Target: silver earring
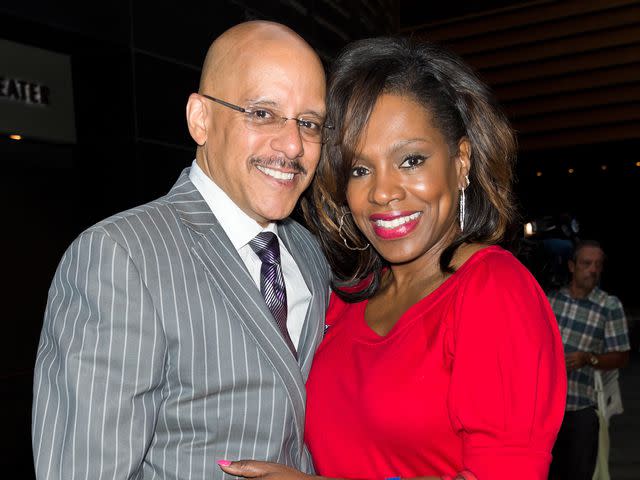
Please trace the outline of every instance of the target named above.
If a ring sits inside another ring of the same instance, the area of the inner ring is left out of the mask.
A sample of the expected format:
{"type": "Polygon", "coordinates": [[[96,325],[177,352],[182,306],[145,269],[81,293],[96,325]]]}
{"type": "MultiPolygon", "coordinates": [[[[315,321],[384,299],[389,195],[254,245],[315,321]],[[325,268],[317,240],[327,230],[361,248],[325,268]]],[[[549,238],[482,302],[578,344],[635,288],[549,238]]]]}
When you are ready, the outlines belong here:
{"type": "Polygon", "coordinates": [[[466,185],[464,188],[461,188],[459,216],[460,229],[462,233],[464,230],[466,201],[465,192],[466,188],[470,185],[470,180],[468,175],[465,175],[466,185]]]}
{"type": "Polygon", "coordinates": [[[350,250],[355,251],[363,251],[369,248],[370,244],[368,242],[366,246],[362,247],[351,247],[347,242],[347,238],[344,236],[342,231],[344,223],[344,219],[346,215],[351,214],[351,212],[347,211],[345,212],[344,212],[340,218],[339,223],[339,229],[338,231],[339,235],[343,241],[344,245],[350,250]]]}

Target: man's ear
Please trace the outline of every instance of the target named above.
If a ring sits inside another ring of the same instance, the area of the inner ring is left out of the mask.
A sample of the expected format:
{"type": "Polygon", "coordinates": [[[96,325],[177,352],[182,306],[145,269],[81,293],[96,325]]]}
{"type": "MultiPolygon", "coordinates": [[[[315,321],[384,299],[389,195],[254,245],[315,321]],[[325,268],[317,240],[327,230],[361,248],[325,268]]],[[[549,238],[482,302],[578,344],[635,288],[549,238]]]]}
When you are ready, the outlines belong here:
{"type": "Polygon", "coordinates": [[[458,187],[461,189],[465,189],[468,185],[467,178],[469,174],[471,166],[471,145],[467,137],[463,137],[458,144],[457,169],[458,187]]]}
{"type": "Polygon", "coordinates": [[[192,93],[189,97],[186,107],[186,117],[189,131],[191,136],[198,145],[200,146],[204,145],[207,139],[207,109],[204,101],[202,97],[196,93],[192,93]]]}

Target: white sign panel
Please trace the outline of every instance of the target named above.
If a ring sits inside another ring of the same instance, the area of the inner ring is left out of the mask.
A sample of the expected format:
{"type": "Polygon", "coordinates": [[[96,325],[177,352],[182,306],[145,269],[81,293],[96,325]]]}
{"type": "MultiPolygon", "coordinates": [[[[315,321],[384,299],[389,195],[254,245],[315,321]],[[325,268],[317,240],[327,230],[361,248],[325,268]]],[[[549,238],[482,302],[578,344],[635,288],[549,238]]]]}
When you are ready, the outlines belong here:
{"type": "Polygon", "coordinates": [[[0,132],[9,135],[20,135],[26,139],[30,138],[60,143],[75,143],[76,139],[70,56],[0,39],[0,132]]]}

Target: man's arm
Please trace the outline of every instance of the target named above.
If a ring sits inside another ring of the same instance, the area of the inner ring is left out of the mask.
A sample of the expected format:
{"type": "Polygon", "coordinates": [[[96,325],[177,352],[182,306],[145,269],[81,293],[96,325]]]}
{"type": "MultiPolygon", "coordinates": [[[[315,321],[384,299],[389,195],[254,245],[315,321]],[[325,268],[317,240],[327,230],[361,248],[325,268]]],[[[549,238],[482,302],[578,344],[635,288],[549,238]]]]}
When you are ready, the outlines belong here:
{"type": "Polygon", "coordinates": [[[621,352],[613,352],[598,354],[592,353],[590,352],[578,351],[566,354],[566,365],[568,371],[575,370],[587,366],[602,370],[609,370],[626,367],[629,360],[629,350],[621,352]]]}
{"type": "Polygon", "coordinates": [[[626,367],[629,361],[629,357],[630,345],[628,335],[628,330],[625,313],[622,305],[620,301],[617,297],[611,295],[607,299],[606,307],[607,317],[604,330],[605,330],[605,353],[601,353],[578,351],[566,355],[566,364],[569,371],[588,366],[601,370],[609,370],[626,367]]]}
{"type": "Polygon", "coordinates": [[[124,249],[103,232],[91,231],[83,234],[68,249],[59,266],[51,286],[35,368],[32,426],[34,460],[38,479],[57,480],[81,478],[123,479],[132,477],[139,468],[152,437],[161,398],[161,388],[165,343],[149,294],[136,267],[124,249]]]}

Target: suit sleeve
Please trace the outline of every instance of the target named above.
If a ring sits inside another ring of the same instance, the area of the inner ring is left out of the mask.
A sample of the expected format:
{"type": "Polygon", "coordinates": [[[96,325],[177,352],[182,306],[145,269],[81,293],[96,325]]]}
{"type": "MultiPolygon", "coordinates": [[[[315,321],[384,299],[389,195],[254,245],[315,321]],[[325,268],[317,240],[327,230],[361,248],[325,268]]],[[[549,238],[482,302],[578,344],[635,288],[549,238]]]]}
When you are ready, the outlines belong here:
{"type": "Polygon", "coordinates": [[[457,305],[452,338],[453,372],[448,401],[451,421],[454,428],[463,439],[463,466],[481,480],[531,479],[546,480],[553,445],[563,417],[566,394],[566,378],[562,345],[556,322],[545,296],[531,275],[509,254],[486,258],[464,285],[457,305]]]}
{"type": "Polygon", "coordinates": [[[124,248],[103,232],[87,231],[75,240],[63,257],[51,285],[35,366],[32,423],[32,442],[37,479],[66,480],[80,478],[122,479],[135,477],[151,440],[161,396],[164,356],[166,342],[149,294],[138,270],[124,248]]]}

